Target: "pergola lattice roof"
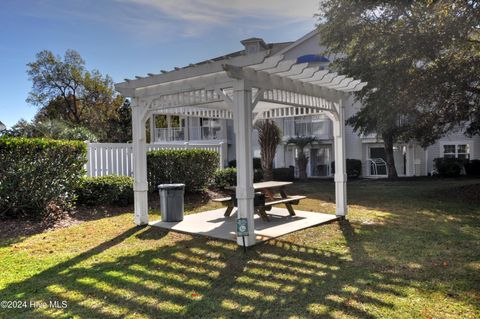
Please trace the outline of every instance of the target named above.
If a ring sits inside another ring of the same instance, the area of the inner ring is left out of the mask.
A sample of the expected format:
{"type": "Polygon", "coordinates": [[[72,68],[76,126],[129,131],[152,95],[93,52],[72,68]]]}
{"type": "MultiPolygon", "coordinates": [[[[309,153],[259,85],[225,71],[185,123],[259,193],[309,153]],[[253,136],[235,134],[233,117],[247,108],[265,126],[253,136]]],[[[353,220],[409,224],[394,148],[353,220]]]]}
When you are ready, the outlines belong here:
{"type": "Polygon", "coordinates": [[[140,103],[156,113],[186,115],[204,117],[232,119],[232,102],[233,82],[237,79],[241,79],[247,82],[253,89],[256,106],[253,110],[256,119],[317,114],[326,111],[337,113],[332,103],[338,100],[338,93],[347,93],[361,90],[368,83],[327,70],[321,66],[308,63],[299,63],[295,60],[287,60],[281,55],[273,56],[265,58],[264,53],[250,56],[234,58],[229,61],[219,61],[204,65],[190,67],[176,70],[166,73],[127,81],[116,85],[117,90],[127,96],[135,96],[140,99],[140,103]]]}

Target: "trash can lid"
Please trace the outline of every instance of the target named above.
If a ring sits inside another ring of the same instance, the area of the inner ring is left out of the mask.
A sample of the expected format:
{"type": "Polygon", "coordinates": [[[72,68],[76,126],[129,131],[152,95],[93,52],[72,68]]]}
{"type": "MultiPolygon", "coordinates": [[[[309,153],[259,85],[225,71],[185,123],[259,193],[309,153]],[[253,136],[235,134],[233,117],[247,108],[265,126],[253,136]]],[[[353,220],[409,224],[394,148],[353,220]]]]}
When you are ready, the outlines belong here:
{"type": "Polygon", "coordinates": [[[159,190],[160,189],[175,190],[183,190],[185,188],[185,184],[178,183],[176,184],[162,184],[158,185],[159,190]]]}

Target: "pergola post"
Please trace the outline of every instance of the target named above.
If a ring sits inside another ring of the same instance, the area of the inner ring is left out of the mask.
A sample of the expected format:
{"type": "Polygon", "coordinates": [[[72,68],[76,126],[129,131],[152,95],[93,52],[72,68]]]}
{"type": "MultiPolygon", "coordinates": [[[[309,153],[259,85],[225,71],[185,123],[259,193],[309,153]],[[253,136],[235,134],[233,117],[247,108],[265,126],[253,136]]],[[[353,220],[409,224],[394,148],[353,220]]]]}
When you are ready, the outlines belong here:
{"type": "Polygon", "coordinates": [[[152,114],[150,117],[150,143],[154,143],[155,141],[156,134],[155,129],[156,131],[155,118],[155,114],[152,114]]]}
{"type": "Polygon", "coordinates": [[[334,177],[335,185],[336,211],[336,216],[344,218],[347,214],[347,195],[346,182],[347,182],[345,150],[345,109],[341,98],[340,97],[337,107],[338,118],[334,122],[334,137],[335,159],[335,173],[334,177]]]}
{"type": "MultiPolygon", "coordinates": [[[[236,80],[234,84],[233,101],[233,115],[235,134],[237,170],[237,179],[236,196],[238,205],[237,218],[247,218],[249,232],[249,236],[244,238],[246,246],[251,246],[255,244],[256,237],[254,231],[254,202],[253,171],[252,130],[252,91],[250,87],[246,87],[244,80],[236,80]]],[[[237,237],[237,243],[243,246],[243,241],[242,237],[237,237]]]]}
{"type": "Polygon", "coordinates": [[[134,183],[133,187],[134,191],[134,220],[135,224],[140,225],[148,224],[148,195],[147,172],[146,144],[145,113],[145,106],[141,106],[134,97],[131,104],[132,108],[132,128],[133,150],[133,167],[134,183]]]}

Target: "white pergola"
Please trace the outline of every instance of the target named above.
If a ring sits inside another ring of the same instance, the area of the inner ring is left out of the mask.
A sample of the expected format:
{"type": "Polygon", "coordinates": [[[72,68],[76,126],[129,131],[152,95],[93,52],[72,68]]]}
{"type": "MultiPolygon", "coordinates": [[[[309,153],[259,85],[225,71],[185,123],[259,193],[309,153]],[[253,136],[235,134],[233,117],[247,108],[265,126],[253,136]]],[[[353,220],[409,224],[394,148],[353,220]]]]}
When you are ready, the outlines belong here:
{"type": "MultiPolygon", "coordinates": [[[[145,123],[152,114],[171,114],[226,119],[233,119],[235,135],[237,168],[237,179],[236,196],[238,200],[238,218],[247,218],[250,235],[245,237],[247,246],[255,245],[254,222],[254,199],[252,155],[252,125],[257,120],[320,114],[325,114],[333,121],[334,127],[336,216],[344,218],[347,213],[345,150],[345,105],[349,92],[360,91],[367,83],[326,70],[319,66],[285,59],[282,55],[267,57],[261,52],[217,61],[211,61],[159,74],[153,74],[116,84],[116,89],[125,96],[131,98],[133,134],[134,176],[134,197],[135,223],[139,225],[148,224],[148,198],[145,123]]],[[[237,242],[242,246],[242,238],[238,237],[237,242]]]]}

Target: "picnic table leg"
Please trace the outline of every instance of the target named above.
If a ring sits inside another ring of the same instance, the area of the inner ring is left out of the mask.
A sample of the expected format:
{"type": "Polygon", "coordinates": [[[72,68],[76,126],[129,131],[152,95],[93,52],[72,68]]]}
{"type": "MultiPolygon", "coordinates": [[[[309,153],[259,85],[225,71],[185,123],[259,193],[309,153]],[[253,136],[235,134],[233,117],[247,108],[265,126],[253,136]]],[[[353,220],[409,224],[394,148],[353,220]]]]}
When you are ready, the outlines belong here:
{"type": "Polygon", "coordinates": [[[256,207],[255,209],[256,213],[258,213],[263,220],[266,221],[270,221],[270,220],[267,214],[266,213],[266,212],[264,207],[256,207]]]}
{"type": "Polygon", "coordinates": [[[294,216],[296,215],[294,210],[291,204],[289,203],[285,203],[285,205],[290,215],[290,216],[294,216]]]}
{"type": "Polygon", "coordinates": [[[234,208],[234,206],[228,206],[224,214],[225,217],[229,217],[232,212],[234,208]]]}
{"type": "MultiPolygon", "coordinates": [[[[289,203],[285,203],[285,205],[291,217],[296,215],[294,210],[291,204],[289,203]]],[[[282,198],[286,199],[288,196],[283,188],[279,190],[279,192],[282,198]]]]}

